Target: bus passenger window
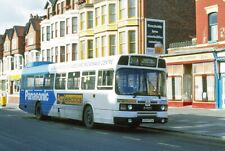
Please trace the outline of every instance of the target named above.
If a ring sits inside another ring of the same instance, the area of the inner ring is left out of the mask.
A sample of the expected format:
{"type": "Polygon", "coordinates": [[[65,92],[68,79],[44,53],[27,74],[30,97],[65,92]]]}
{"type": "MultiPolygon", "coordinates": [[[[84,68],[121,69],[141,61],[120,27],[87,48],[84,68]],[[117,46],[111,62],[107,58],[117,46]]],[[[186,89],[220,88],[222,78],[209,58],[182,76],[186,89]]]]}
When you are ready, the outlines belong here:
{"type": "Polygon", "coordinates": [[[68,77],[67,88],[70,89],[79,89],[80,79],[80,72],[70,72],[69,74],[68,72],[68,77]]]}
{"type": "Polygon", "coordinates": [[[30,89],[28,88],[34,88],[34,77],[33,76],[29,76],[28,78],[27,76],[26,84],[26,88],[30,89]]]}
{"type": "Polygon", "coordinates": [[[39,76],[35,76],[35,81],[34,79],[35,83],[34,81],[35,87],[36,88],[38,89],[39,87],[39,89],[43,88],[44,82],[44,76],[42,75],[37,75],[39,76]]]}
{"type": "Polygon", "coordinates": [[[95,72],[93,71],[89,71],[91,72],[83,72],[82,75],[82,79],[81,88],[85,90],[91,90],[95,89],[95,72]]]}
{"type": "Polygon", "coordinates": [[[55,89],[61,89],[59,90],[65,89],[66,81],[66,74],[64,73],[62,74],[56,74],[55,85],[55,89]]]}
{"type": "Polygon", "coordinates": [[[113,79],[113,70],[102,70],[98,72],[98,84],[97,88],[100,89],[112,89],[113,79]]]}
{"type": "Polygon", "coordinates": [[[53,88],[53,84],[54,76],[53,74],[47,74],[49,75],[45,75],[44,82],[44,88],[47,89],[52,89],[53,88]]]}

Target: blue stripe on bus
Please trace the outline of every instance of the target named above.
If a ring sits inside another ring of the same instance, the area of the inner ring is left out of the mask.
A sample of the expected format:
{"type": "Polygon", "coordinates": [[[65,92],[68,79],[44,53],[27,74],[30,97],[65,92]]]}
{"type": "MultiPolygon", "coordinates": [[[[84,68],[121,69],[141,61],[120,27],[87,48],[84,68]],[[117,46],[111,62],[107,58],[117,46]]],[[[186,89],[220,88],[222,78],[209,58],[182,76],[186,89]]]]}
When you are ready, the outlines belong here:
{"type": "MultiPolygon", "coordinates": [[[[56,99],[53,89],[34,89],[36,88],[30,89],[25,89],[21,88],[20,93],[20,102],[19,106],[23,111],[31,113],[35,113],[35,106],[38,101],[40,101],[42,110],[42,112],[44,115],[48,115],[56,99]],[[45,98],[47,97],[48,99],[45,98]]],[[[46,65],[42,65],[30,68],[24,68],[22,72],[22,78],[26,78],[28,76],[36,75],[40,75],[49,74],[48,68],[49,66],[47,63],[46,65]]],[[[25,83],[28,81],[24,81],[25,83]]]]}

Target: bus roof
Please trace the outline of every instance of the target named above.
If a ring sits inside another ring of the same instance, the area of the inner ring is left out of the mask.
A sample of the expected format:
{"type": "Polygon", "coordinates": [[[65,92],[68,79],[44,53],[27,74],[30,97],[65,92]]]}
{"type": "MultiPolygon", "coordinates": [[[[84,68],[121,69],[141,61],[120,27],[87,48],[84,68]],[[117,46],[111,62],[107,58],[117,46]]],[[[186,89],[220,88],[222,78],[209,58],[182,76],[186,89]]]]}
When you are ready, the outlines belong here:
{"type": "Polygon", "coordinates": [[[43,63],[37,62],[33,62],[33,66],[31,63],[31,66],[25,67],[22,72],[22,75],[28,75],[39,74],[43,74],[47,73],[45,74],[49,73],[48,67],[50,66],[48,65],[53,63],[49,62],[41,62],[43,63]]]}
{"type": "Polygon", "coordinates": [[[29,74],[48,73],[53,73],[57,72],[61,73],[71,71],[76,71],[74,70],[81,71],[85,69],[86,70],[105,69],[111,68],[114,69],[118,66],[116,65],[129,65],[130,65],[146,67],[152,67],[150,66],[142,66],[142,64],[135,64],[128,63],[128,60],[130,56],[134,58],[135,62],[135,63],[138,61],[136,61],[138,57],[143,58],[147,58],[149,57],[153,59],[155,61],[151,61],[150,59],[150,63],[147,59],[147,63],[145,60],[145,65],[149,63],[151,64],[152,63],[157,65],[153,66],[155,65],[151,66],[154,68],[158,67],[157,64],[158,60],[160,57],[159,56],[149,55],[131,54],[127,54],[129,55],[120,55],[105,57],[99,58],[95,58],[84,60],[80,60],[68,62],[59,63],[45,62],[35,62],[31,63],[31,65],[25,68],[24,69],[22,73],[23,74],[29,74]],[[123,64],[123,62],[124,61],[120,61],[124,58],[127,58],[127,63],[123,64]],[[121,62],[122,62],[122,64],[120,64],[121,62]]]}

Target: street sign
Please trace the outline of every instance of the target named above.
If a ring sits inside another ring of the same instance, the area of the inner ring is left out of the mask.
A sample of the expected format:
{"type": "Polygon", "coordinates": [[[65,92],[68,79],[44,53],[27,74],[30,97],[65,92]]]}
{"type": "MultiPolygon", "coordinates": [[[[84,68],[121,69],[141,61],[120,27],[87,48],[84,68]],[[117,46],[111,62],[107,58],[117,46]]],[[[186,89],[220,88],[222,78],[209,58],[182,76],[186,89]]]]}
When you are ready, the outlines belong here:
{"type": "Polygon", "coordinates": [[[146,19],[145,24],[145,29],[146,37],[145,35],[146,42],[145,40],[146,50],[146,54],[153,54],[160,53],[164,53],[165,49],[165,20],[150,19],[146,19]],[[164,52],[161,52],[162,51],[164,52]]]}

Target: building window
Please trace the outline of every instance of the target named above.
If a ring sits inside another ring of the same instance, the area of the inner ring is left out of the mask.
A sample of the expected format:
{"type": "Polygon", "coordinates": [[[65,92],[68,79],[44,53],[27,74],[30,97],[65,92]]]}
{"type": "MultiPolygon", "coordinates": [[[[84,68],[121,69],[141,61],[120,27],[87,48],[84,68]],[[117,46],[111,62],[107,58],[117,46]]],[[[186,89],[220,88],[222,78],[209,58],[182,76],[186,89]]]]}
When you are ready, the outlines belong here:
{"type": "Polygon", "coordinates": [[[106,36],[102,36],[102,56],[108,56],[107,53],[107,48],[106,50],[107,45],[106,36]]]}
{"type": "Polygon", "coordinates": [[[46,28],[42,27],[42,41],[46,40],[45,39],[44,36],[45,38],[45,33],[44,29],[46,28]]]}
{"type": "Polygon", "coordinates": [[[95,24],[96,26],[100,25],[101,14],[100,13],[100,7],[99,7],[95,9],[95,24]]]}
{"type": "Polygon", "coordinates": [[[60,62],[65,62],[65,46],[61,46],[60,49],[60,62]]]}
{"type": "Polygon", "coordinates": [[[77,33],[77,17],[72,17],[72,31],[73,35],[75,33],[77,33]]]}
{"type": "Polygon", "coordinates": [[[34,33],[29,33],[28,37],[27,35],[28,39],[28,44],[29,46],[34,44],[34,33]]]}
{"type": "Polygon", "coordinates": [[[60,3],[58,3],[57,6],[57,14],[60,14],[60,3]]]}
{"type": "Polygon", "coordinates": [[[76,4],[75,0],[72,0],[72,9],[75,9],[76,4]]]}
{"type": "Polygon", "coordinates": [[[65,21],[60,21],[60,37],[64,37],[65,35],[65,21]]]}
{"type": "Polygon", "coordinates": [[[88,58],[93,58],[93,53],[94,55],[93,48],[93,40],[88,40],[88,58]]]}
{"type": "Polygon", "coordinates": [[[68,62],[70,60],[69,58],[70,54],[69,56],[70,52],[70,44],[67,44],[66,47],[66,61],[68,62]]]}
{"type": "Polygon", "coordinates": [[[47,49],[47,61],[51,61],[51,50],[49,49],[47,49]]]}
{"type": "Polygon", "coordinates": [[[85,29],[85,13],[81,13],[80,18],[80,29],[83,30],[85,29]]]}
{"type": "Polygon", "coordinates": [[[88,29],[94,28],[93,27],[93,12],[92,11],[88,11],[88,29]]]}
{"type": "Polygon", "coordinates": [[[80,48],[81,46],[81,52],[80,50],[81,54],[81,59],[85,59],[86,57],[85,43],[84,39],[82,42],[81,40],[81,44],[80,48]]]}
{"type": "Polygon", "coordinates": [[[217,41],[218,39],[218,25],[217,18],[217,14],[215,11],[214,13],[210,13],[208,17],[209,21],[209,41],[217,41]]]}
{"type": "Polygon", "coordinates": [[[69,18],[67,18],[66,21],[66,34],[69,34],[69,18]]]}
{"type": "Polygon", "coordinates": [[[95,44],[96,48],[96,57],[101,57],[101,47],[99,46],[101,46],[100,42],[100,38],[98,38],[100,37],[96,38],[95,44]]]}
{"type": "Polygon", "coordinates": [[[116,9],[115,4],[109,4],[109,23],[115,23],[116,19],[116,9]]]}
{"type": "Polygon", "coordinates": [[[12,40],[12,50],[16,49],[17,47],[17,43],[15,38],[13,39],[12,40]]]}
{"type": "Polygon", "coordinates": [[[119,46],[120,54],[125,54],[126,48],[126,41],[125,32],[120,32],[119,35],[119,46]]]}
{"type": "Polygon", "coordinates": [[[172,100],[181,101],[182,97],[181,91],[182,77],[180,76],[174,76],[172,77],[168,77],[167,84],[167,95],[169,96],[167,96],[169,100],[172,100]]]}
{"type": "Polygon", "coordinates": [[[47,36],[46,40],[47,38],[47,41],[50,41],[50,26],[47,26],[46,33],[47,33],[46,37],[47,36]]]}
{"type": "Polygon", "coordinates": [[[136,15],[136,8],[137,4],[136,6],[136,0],[129,0],[128,3],[128,17],[130,18],[131,17],[135,17],[136,15]]]}
{"type": "Polygon", "coordinates": [[[55,25],[55,37],[59,36],[58,35],[58,22],[56,22],[55,25]]]}
{"type": "Polygon", "coordinates": [[[59,61],[58,57],[59,59],[59,57],[58,53],[59,55],[58,51],[58,47],[55,47],[55,62],[58,63],[59,61]]]}
{"type": "Polygon", "coordinates": [[[70,7],[71,0],[70,2],[70,0],[66,0],[66,9],[69,9],[70,7]]]}
{"type": "Polygon", "coordinates": [[[129,41],[128,39],[129,43],[129,53],[135,53],[136,51],[136,35],[135,31],[129,31],[129,41]]]}
{"type": "Polygon", "coordinates": [[[61,14],[65,13],[64,12],[64,2],[62,2],[61,5],[61,14]]]}
{"type": "Polygon", "coordinates": [[[124,19],[126,14],[126,0],[119,0],[119,16],[120,20],[124,19]]]}
{"type": "Polygon", "coordinates": [[[51,39],[55,38],[54,37],[54,24],[51,24],[51,39]]]}
{"type": "Polygon", "coordinates": [[[110,35],[109,38],[110,45],[109,43],[110,47],[110,54],[109,52],[110,56],[117,54],[115,53],[116,49],[116,36],[115,35],[110,35]]]}
{"type": "Polygon", "coordinates": [[[47,11],[47,17],[49,20],[50,16],[50,8],[48,8],[47,11]]]}
{"type": "Polygon", "coordinates": [[[78,60],[77,56],[78,56],[77,48],[77,44],[73,43],[72,46],[72,61],[78,60]]]}
{"type": "Polygon", "coordinates": [[[51,61],[54,62],[54,48],[52,46],[51,51],[51,61]]]}
{"type": "Polygon", "coordinates": [[[105,24],[106,22],[106,18],[107,14],[106,13],[106,5],[105,5],[103,6],[102,7],[102,24],[105,24]]]}

